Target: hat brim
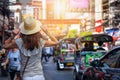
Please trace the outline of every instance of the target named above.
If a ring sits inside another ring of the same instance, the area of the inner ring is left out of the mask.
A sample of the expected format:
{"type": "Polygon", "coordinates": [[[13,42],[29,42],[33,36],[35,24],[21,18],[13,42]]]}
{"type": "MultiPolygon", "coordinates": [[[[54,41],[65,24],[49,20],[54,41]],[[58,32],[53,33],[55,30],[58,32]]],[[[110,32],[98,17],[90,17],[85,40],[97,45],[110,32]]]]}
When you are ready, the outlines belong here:
{"type": "Polygon", "coordinates": [[[40,21],[36,20],[36,27],[32,30],[25,30],[24,26],[24,22],[21,23],[20,28],[21,33],[27,35],[35,34],[35,33],[39,32],[41,28],[40,28],[42,25],[40,21]]]}

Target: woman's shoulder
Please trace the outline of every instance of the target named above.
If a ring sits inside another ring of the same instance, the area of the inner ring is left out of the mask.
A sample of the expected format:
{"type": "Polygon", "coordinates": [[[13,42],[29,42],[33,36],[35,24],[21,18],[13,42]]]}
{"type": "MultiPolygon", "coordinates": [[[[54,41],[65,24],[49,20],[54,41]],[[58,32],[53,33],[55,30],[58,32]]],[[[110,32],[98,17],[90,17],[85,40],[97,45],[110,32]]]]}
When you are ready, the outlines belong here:
{"type": "Polygon", "coordinates": [[[17,38],[15,41],[15,42],[20,50],[21,46],[22,48],[23,42],[21,38],[17,38]]]}
{"type": "Polygon", "coordinates": [[[14,40],[16,41],[22,41],[22,38],[18,38],[16,39],[14,40]]]}
{"type": "Polygon", "coordinates": [[[22,42],[23,42],[21,38],[16,38],[18,39],[15,39],[16,44],[22,44],[22,42]]]}

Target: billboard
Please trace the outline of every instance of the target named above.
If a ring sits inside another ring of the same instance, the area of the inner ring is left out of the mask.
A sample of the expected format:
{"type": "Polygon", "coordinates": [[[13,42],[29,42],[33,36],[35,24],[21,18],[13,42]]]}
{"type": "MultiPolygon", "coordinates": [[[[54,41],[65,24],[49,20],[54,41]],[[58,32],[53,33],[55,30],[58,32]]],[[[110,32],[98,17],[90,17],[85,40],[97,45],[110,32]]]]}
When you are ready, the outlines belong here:
{"type": "Polygon", "coordinates": [[[120,31],[119,28],[114,28],[106,30],[106,33],[111,36],[112,36],[114,41],[117,41],[120,35],[120,31]]]}
{"type": "Polygon", "coordinates": [[[70,9],[71,8],[88,8],[89,6],[89,0],[69,0],[70,9]]]}

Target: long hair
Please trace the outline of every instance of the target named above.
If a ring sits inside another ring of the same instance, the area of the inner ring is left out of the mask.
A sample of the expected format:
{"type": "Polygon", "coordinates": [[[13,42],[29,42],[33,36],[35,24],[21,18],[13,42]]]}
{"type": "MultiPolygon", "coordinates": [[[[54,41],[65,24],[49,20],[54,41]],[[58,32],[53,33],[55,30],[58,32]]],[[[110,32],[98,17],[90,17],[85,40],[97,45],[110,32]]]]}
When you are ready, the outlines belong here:
{"type": "Polygon", "coordinates": [[[35,48],[37,48],[41,45],[40,42],[41,35],[40,32],[37,32],[37,33],[29,35],[26,35],[21,33],[21,37],[23,41],[23,45],[26,49],[31,51],[35,48]]]}

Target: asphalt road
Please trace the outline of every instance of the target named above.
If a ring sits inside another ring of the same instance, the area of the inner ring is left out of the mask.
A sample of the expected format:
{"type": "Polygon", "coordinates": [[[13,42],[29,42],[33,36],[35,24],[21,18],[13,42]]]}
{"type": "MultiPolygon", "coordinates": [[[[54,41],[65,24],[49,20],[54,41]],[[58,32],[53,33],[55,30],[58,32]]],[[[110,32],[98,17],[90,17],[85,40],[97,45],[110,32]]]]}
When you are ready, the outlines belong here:
{"type": "MultiPolygon", "coordinates": [[[[63,70],[59,71],[56,69],[56,65],[55,64],[52,60],[52,58],[50,58],[49,62],[43,62],[43,69],[45,77],[46,80],[73,80],[72,72],[72,68],[67,68],[63,70]]],[[[10,80],[9,77],[10,76],[4,77],[0,76],[0,80],[10,80]]]]}
{"type": "Polygon", "coordinates": [[[56,67],[55,62],[54,64],[51,58],[50,61],[46,63],[43,63],[43,67],[44,73],[46,80],[73,80],[72,69],[73,68],[67,68],[63,70],[59,71],[56,69],[56,67]]]}

